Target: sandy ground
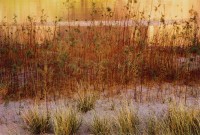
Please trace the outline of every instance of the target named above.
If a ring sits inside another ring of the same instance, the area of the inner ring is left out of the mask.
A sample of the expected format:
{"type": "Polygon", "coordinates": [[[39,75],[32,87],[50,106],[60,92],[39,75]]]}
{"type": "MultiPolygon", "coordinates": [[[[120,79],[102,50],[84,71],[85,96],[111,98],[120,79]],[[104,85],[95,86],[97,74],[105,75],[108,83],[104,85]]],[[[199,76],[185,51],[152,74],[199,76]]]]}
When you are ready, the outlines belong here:
{"type": "MultiPolygon", "coordinates": [[[[144,118],[150,113],[155,113],[156,115],[160,115],[167,111],[166,110],[168,106],[168,100],[164,100],[157,101],[157,100],[150,102],[145,101],[141,103],[135,102],[134,98],[133,100],[134,91],[130,89],[130,90],[123,91],[123,92],[115,96],[107,98],[105,98],[105,93],[100,96],[100,99],[97,100],[96,104],[94,109],[84,114],[82,114],[83,119],[83,123],[78,133],[78,134],[85,135],[91,134],[89,132],[88,126],[92,119],[94,115],[95,114],[99,115],[103,117],[107,117],[112,118],[117,114],[117,110],[120,108],[124,101],[128,99],[138,111],[139,117],[144,118]]],[[[21,115],[24,111],[29,109],[30,107],[34,106],[34,102],[29,100],[25,100],[20,102],[5,102],[0,104],[0,135],[30,135],[30,132],[27,130],[25,125],[21,117],[21,115]]],[[[58,107],[59,106],[76,106],[76,104],[75,100],[71,99],[60,99],[60,100],[48,102],[48,107],[52,110],[58,107]]],[[[200,97],[189,97],[187,101],[187,105],[189,106],[193,106],[194,105],[199,108],[200,102],[200,97]]],[[[40,105],[41,109],[45,108],[45,103],[41,101],[40,105]]],[[[178,102],[182,102],[181,97],[178,98],[174,97],[176,98],[178,102]]],[[[170,93],[168,96],[163,97],[163,98],[170,97],[170,93]]]]}

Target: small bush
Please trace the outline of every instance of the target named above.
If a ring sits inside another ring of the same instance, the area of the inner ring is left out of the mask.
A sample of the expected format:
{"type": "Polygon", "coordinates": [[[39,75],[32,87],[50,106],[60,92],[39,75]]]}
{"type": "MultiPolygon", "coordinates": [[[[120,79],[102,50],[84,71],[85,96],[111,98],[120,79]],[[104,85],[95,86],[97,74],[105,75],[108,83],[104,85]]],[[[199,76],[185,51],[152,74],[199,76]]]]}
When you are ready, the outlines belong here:
{"type": "Polygon", "coordinates": [[[92,134],[97,135],[110,135],[111,133],[111,128],[112,128],[109,120],[105,118],[101,118],[96,115],[95,115],[91,125],[90,130],[92,133],[92,134]]]}
{"type": "Polygon", "coordinates": [[[137,114],[134,110],[133,112],[133,109],[128,106],[128,104],[126,105],[121,108],[117,117],[117,123],[116,123],[119,130],[120,134],[125,134],[127,135],[132,134],[136,134],[138,133],[139,123],[139,119],[137,114]]]}
{"type": "Polygon", "coordinates": [[[71,135],[76,133],[79,129],[81,125],[82,121],[81,117],[80,117],[76,111],[71,108],[69,108],[65,110],[61,109],[58,109],[54,115],[53,121],[54,125],[54,131],[56,135],[71,135]]]}
{"type": "Polygon", "coordinates": [[[97,98],[95,94],[90,92],[86,92],[86,93],[79,94],[79,96],[77,100],[77,107],[80,111],[85,113],[93,109],[94,109],[97,98]]]}
{"type": "Polygon", "coordinates": [[[52,128],[52,125],[50,120],[50,116],[45,112],[39,112],[39,111],[38,107],[35,107],[26,112],[22,114],[22,117],[30,132],[34,134],[48,133],[51,132],[52,128]]]}

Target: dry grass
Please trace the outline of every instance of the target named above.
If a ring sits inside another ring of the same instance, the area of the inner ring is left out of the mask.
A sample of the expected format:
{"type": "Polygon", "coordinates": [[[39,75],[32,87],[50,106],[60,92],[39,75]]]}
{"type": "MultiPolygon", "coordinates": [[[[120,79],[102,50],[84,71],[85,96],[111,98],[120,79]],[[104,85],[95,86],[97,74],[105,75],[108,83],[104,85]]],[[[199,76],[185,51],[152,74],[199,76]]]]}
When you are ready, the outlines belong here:
{"type": "Polygon", "coordinates": [[[112,121],[111,123],[110,119],[106,118],[103,118],[99,116],[97,116],[97,113],[94,117],[90,126],[90,130],[92,134],[97,135],[111,135],[112,129],[112,121]]]}
{"type": "Polygon", "coordinates": [[[200,110],[198,109],[189,108],[182,105],[177,105],[179,106],[174,105],[176,106],[170,106],[169,108],[168,115],[166,120],[164,120],[165,124],[167,125],[169,129],[171,134],[174,135],[196,135],[200,134],[200,110]]]}
{"type": "Polygon", "coordinates": [[[55,133],[57,135],[69,135],[76,134],[80,127],[82,123],[82,118],[80,116],[74,109],[70,108],[61,108],[57,110],[53,117],[54,134],[55,133]]]}
{"type": "MultiPolygon", "coordinates": [[[[54,25],[50,26],[45,25],[47,19],[41,18],[41,25],[37,25],[29,15],[27,23],[14,25],[4,21],[0,25],[0,84],[5,84],[0,87],[0,95],[22,99],[23,98],[30,97],[45,98],[46,104],[50,96],[61,95],[69,95],[69,93],[77,92],[77,86],[83,83],[92,87],[89,93],[86,86],[77,97],[77,109],[82,112],[86,113],[95,108],[95,104],[98,96],[93,92],[97,90],[103,93],[112,93],[113,88],[134,89],[134,100],[142,102],[147,97],[150,99],[159,99],[164,100],[163,97],[166,93],[177,96],[184,96],[186,104],[187,99],[190,95],[189,87],[198,87],[200,78],[200,34],[198,20],[198,14],[193,10],[189,10],[190,18],[182,22],[174,22],[170,25],[167,25],[164,15],[160,15],[160,24],[154,27],[155,31],[153,35],[149,35],[150,23],[143,25],[144,20],[149,20],[149,17],[145,17],[143,12],[137,11],[132,7],[136,2],[129,1],[124,10],[124,16],[119,20],[126,20],[122,26],[116,26],[112,25],[108,26],[103,25],[82,27],[78,26],[58,26],[59,20],[56,20],[54,25]],[[161,86],[166,83],[170,83],[176,86],[180,85],[180,90],[168,89],[164,91],[161,86]],[[128,20],[136,20],[136,24],[133,26],[126,25],[128,20]],[[159,86],[155,91],[154,86],[159,86]]],[[[147,134],[154,135],[166,134],[173,135],[196,135],[200,134],[200,110],[174,105],[170,106],[166,116],[162,119],[149,116],[147,123],[147,134]]],[[[52,125],[56,135],[69,135],[77,133],[82,123],[82,119],[76,110],[69,108],[58,109],[51,119],[48,113],[40,112],[37,107],[28,111],[23,114],[23,119],[31,133],[45,133],[51,131],[52,125]]],[[[135,109],[134,109],[127,104],[121,107],[116,118],[115,129],[120,134],[139,134],[140,119],[135,109]]],[[[95,115],[91,128],[92,133],[97,134],[110,134],[111,125],[107,119],[101,119],[95,115]]],[[[113,9],[106,8],[101,19],[107,21],[112,19],[113,9]]],[[[198,89],[192,93],[192,97],[199,98],[199,94],[198,89]]],[[[118,108],[113,104],[110,110],[115,110],[118,108]]]]}
{"type": "Polygon", "coordinates": [[[199,108],[189,108],[181,104],[171,104],[169,107],[168,112],[166,112],[166,116],[161,118],[158,118],[158,117],[154,115],[149,117],[148,119],[147,126],[147,134],[152,135],[158,135],[162,134],[167,135],[165,134],[174,135],[198,135],[200,132],[200,112],[199,108]]]}
{"type": "Polygon", "coordinates": [[[120,134],[138,134],[139,132],[139,120],[137,112],[135,110],[134,111],[132,107],[128,106],[128,104],[124,104],[122,108],[120,108],[119,113],[117,117],[116,124],[116,126],[120,134]]]}
{"type": "Polygon", "coordinates": [[[97,98],[97,94],[94,92],[89,91],[85,91],[83,92],[79,92],[77,100],[77,107],[79,111],[80,109],[80,111],[85,113],[93,109],[94,109],[97,98]]]}
{"type": "Polygon", "coordinates": [[[160,129],[159,126],[159,122],[156,116],[152,115],[153,116],[149,116],[148,120],[147,118],[147,124],[146,122],[147,126],[146,131],[148,135],[158,135],[160,129]]]}
{"type": "MultiPolygon", "coordinates": [[[[129,2],[124,10],[124,16],[119,20],[136,20],[137,23],[133,26],[126,25],[126,21],[122,26],[103,26],[105,25],[84,27],[76,26],[58,26],[59,19],[55,20],[55,24],[51,26],[45,26],[45,19],[41,17],[41,25],[36,25],[34,19],[29,16],[26,24],[17,24],[13,25],[8,22],[3,21],[0,27],[0,81],[7,85],[9,89],[6,94],[16,97],[44,97],[45,93],[51,94],[59,93],[61,96],[64,92],[67,96],[69,92],[76,92],[76,84],[83,82],[93,86],[95,90],[111,90],[112,87],[117,87],[121,86],[125,88],[129,86],[134,87],[146,85],[150,82],[161,84],[168,82],[185,85],[198,84],[200,79],[199,58],[200,47],[198,23],[198,14],[193,10],[189,10],[190,18],[182,22],[174,22],[170,25],[167,25],[164,16],[160,14],[160,25],[154,27],[155,31],[150,37],[149,31],[152,26],[143,24],[144,20],[149,20],[149,17],[144,16],[145,12],[135,11],[138,3],[129,2]]],[[[112,20],[112,15],[114,11],[109,8],[105,8],[101,20],[112,20]]],[[[143,95],[136,96],[137,99],[143,95]]]]}
{"type": "Polygon", "coordinates": [[[35,134],[50,133],[52,130],[52,121],[51,123],[50,116],[45,112],[39,111],[39,108],[38,107],[34,107],[27,111],[22,114],[22,117],[28,129],[31,133],[35,134]]]}
{"type": "MultiPolygon", "coordinates": [[[[96,114],[89,113],[89,116],[84,114],[82,117],[76,110],[71,107],[65,107],[61,106],[55,110],[49,109],[48,116],[45,109],[38,110],[38,106],[22,113],[22,117],[28,129],[31,133],[36,134],[53,133],[57,135],[69,135],[82,133],[86,128],[91,133],[95,135],[109,135],[113,134],[132,135],[138,135],[142,134],[149,135],[199,135],[200,131],[200,110],[198,106],[188,106],[178,103],[177,104],[173,103],[169,104],[166,111],[156,114],[152,112],[148,115],[143,115],[138,114],[137,108],[134,108],[133,105],[126,101],[120,106],[119,110],[113,111],[113,114],[109,113],[103,117],[96,114]],[[85,121],[81,120],[85,120],[90,123],[85,125],[85,121]],[[93,120],[88,117],[94,115],[93,120]],[[79,132],[80,126],[82,130],[79,132]],[[83,126],[81,126],[83,122],[83,126]]],[[[109,112],[111,110],[104,110],[109,112]]]]}

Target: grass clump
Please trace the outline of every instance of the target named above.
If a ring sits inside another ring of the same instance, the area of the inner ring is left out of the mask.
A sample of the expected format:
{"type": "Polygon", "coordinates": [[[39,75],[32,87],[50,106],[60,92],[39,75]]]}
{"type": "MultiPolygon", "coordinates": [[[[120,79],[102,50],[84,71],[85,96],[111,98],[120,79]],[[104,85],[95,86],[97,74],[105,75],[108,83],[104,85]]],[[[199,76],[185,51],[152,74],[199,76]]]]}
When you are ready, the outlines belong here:
{"type": "Polygon", "coordinates": [[[166,119],[164,121],[165,123],[168,127],[172,135],[196,135],[200,134],[200,111],[199,109],[195,109],[184,107],[186,106],[181,105],[175,106],[173,105],[169,107],[168,115],[166,119]]]}
{"type": "Polygon", "coordinates": [[[24,121],[27,126],[27,127],[31,133],[35,134],[50,133],[52,130],[52,126],[51,122],[50,117],[46,112],[40,112],[38,107],[35,107],[22,114],[22,117],[24,121]]]}
{"type": "Polygon", "coordinates": [[[136,134],[138,133],[139,123],[139,119],[137,113],[131,108],[129,108],[131,107],[127,105],[129,104],[125,105],[119,110],[119,113],[117,117],[117,122],[116,122],[118,130],[119,128],[119,133],[122,134],[130,135],[131,134],[136,134]]]}
{"type": "Polygon", "coordinates": [[[147,120],[147,124],[146,122],[147,126],[146,131],[148,135],[157,135],[157,134],[159,130],[158,122],[157,117],[151,116],[150,115],[148,119],[147,120]]]}
{"type": "Polygon", "coordinates": [[[111,133],[111,124],[109,120],[105,118],[100,118],[99,116],[95,115],[92,122],[90,129],[91,133],[95,135],[110,135],[111,133]]]}
{"type": "Polygon", "coordinates": [[[155,116],[150,116],[147,121],[147,128],[146,133],[149,135],[161,135],[159,134],[168,135],[199,135],[200,133],[200,110],[196,108],[197,109],[191,108],[187,108],[186,106],[182,105],[176,105],[172,104],[174,105],[170,105],[168,111],[165,118],[159,118],[155,116]]]}
{"type": "Polygon", "coordinates": [[[85,113],[93,109],[94,109],[97,98],[97,97],[94,93],[90,92],[86,91],[88,92],[80,93],[77,100],[77,107],[81,112],[85,113]]]}
{"type": "Polygon", "coordinates": [[[69,108],[65,110],[61,109],[59,109],[55,114],[53,119],[54,127],[54,131],[55,135],[71,135],[76,133],[79,129],[82,123],[82,119],[81,118],[76,111],[71,108],[69,108]]]}

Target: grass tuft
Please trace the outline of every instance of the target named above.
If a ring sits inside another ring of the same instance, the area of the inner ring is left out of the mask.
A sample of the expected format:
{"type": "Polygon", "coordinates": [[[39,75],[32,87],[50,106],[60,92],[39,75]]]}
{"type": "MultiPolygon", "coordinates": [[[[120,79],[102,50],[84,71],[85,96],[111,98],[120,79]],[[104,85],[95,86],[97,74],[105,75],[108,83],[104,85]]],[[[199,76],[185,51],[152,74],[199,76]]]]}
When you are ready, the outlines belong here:
{"type": "Polygon", "coordinates": [[[119,110],[119,113],[117,117],[117,123],[116,123],[119,130],[120,134],[136,134],[138,133],[139,123],[139,119],[137,113],[131,108],[129,108],[131,107],[127,105],[129,104],[125,105],[119,110]]]}
{"type": "Polygon", "coordinates": [[[31,133],[36,134],[48,133],[52,131],[52,126],[51,122],[50,117],[46,112],[40,112],[38,107],[35,107],[31,109],[22,114],[22,117],[24,121],[27,126],[28,129],[31,133]]]}
{"type": "Polygon", "coordinates": [[[97,98],[97,97],[94,93],[90,92],[86,92],[84,93],[80,93],[77,100],[77,106],[78,110],[79,110],[84,113],[85,113],[93,109],[94,109],[97,98]]]}
{"type": "Polygon", "coordinates": [[[165,118],[159,118],[155,116],[151,116],[148,118],[147,125],[147,134],[150,135],[158,135],[162,134],[166,135],[199,135],[200,133],[200,110],[196,108],[187,108],[186,106],[182,105],[178,105],[172,104],[171,106],[170,104],[168,111],[165,118]]]}
{"type": "Polygon", "coordinates": [[[71,135],[76,133],[79,129],[82,123],[82,119],[78,114],[76,111],[71,108],[66,108],[68,109],[58,109],[54,115],[53,121],[54,125],[54,129],[55,135],[71,135]]]}
{"type": "Polygon", "coordinates": [[[166,119],[164,121],[167,126],[168,126],[170,131],[172,135],[196,135],[200,134],[200,110],[198,109],[187,108],[187,107],[182,105],[174,106],[176,105],[171,105],[169,108],[168,115],[166,119]]]}
{"type": "Polygon", "coordinates": [[[157,117],[151,116],[149,116],[147,120],[147,126],[146,130],[148,135],[156,135],[159,129],[158,130],[159,126],[158,128],[158,122],[157,117]]]}
{"type": "Polygon", "coordinates": [[[91,125],[90,128],[91,133],[95,135],[110,135],[111,133],[111,128],[112,130],[111,124],[109,120],[105,118],[100,118],[99,116],[95,115],[94,117],[91,125]]]}

